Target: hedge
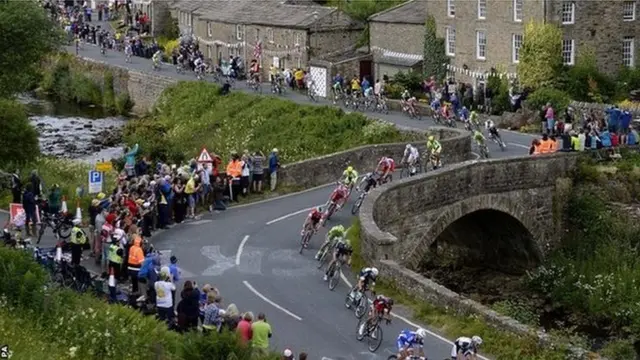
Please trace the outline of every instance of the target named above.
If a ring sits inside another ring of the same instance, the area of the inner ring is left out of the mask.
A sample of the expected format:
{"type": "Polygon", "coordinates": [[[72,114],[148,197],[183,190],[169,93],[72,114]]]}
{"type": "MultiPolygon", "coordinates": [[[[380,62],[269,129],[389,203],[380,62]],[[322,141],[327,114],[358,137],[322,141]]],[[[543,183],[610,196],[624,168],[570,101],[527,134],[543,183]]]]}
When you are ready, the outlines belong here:
{"type": "Polygon", "coordinates": [[[300,105],[291,101],[269,97],[251,95],[235,92],[226,96],[220,95],[220,88],[214,84],[203,82],[182,82],[165,90],[159,99],[154,112],[145,118],[128,122],[125,128],[125,141],[129,144],[140,144],[141,151],[155,159],[179,162],[197,156],[202,146],[226,158],[233,149],[240,152],[246,149],[253,151],[260,150],[266,155],[274,148],[278,147],[281,163],[294,162],[367,144],[397,142],[410,139],[395,127],[369,119],[360,114],[345,112],[335,107],[300,105]]]}
{"type": "Polygon", "coordinates": [[[34,261],[29,253],[2,247],[0,253],[0,338],[14,348],[14,359],[67,359],[71,358],[92,359],[217,359],[248,359],[267,360],[276,359],[276,355],[259,356],[253,357],[251,349],[240,346],[235,333],[212,334],[205,336],[198,333],[179,334],[168,330],[165,324],[127,307],[109,304],[88,294],[79,294],[68,290],[49,286],[49,274],[34,261]]]}

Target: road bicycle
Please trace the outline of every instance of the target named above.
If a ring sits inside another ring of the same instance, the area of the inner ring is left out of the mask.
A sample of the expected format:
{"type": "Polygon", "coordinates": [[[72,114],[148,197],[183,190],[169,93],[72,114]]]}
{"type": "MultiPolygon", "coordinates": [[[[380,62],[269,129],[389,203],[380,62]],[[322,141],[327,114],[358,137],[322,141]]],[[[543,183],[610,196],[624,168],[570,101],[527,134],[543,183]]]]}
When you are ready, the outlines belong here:
{"type": "Polygon", "coordinates": [[[39,244],[44,233],[47,227],[51,228],[57,239],[66,239],[70,237],[73,226],[72,220],[69,216],[58,214],[53,215],[45,212],[41,212],[41,216],[42,220],[38,232],[38,236],[36,244],[39,244]]]}
{"type": "Polygon", "coordinates": [[[333,291],[339,282],[341,272],[341,268],[343,263],[342,255],[338,260],[332,263],[328,270],[329,277],[328,282],[328,286],[331,291],[333,291]]]}
{"type": "Polygon", "coordinates": [[[318,259],[318,263],[317,267],[318,269],[322,269],[322,268],[326,262],[329,255],[333,253],[334,250],[338,240],[334,240],[332,243],[328,244],[322,248],[320,254],[321,254],[318,259]]]}
{"type": "Polygon", "coordinates": [[[493,134],[490,133],[490,139],[494,142],[500,147],[501,151],[505,151],[506,147],[506,145],[499,135],[497,136],[493,134]]]}
{"type": "Polygon", "coordinates": [[[372,322],[369,318],[361,318],[358,323],[357,328],[356,339],[361,342],[364,338],[368,338],[368,348],[370,352],[374,352],[378,350],[382,342],[383,336],[383,332],[380,323],[382,317],[379,313],[372,322]]]}
{"type": "Polygon", "coordinates": [[[421,162],[419,158],[418,158],[412,166],[409,166],[409,165],[406,161],[402,163],[404,165],[401,170],[400,176],[401,178],[405,178],[417,175],[423,172],[422,162],[421,162]]]}
{"type": "Polygon", "coordinates": [[[481,160],[482,159],[488,159],[489,157],[489,151],[487,145],[483,143],[484,144],[478,144],[478,146],[481,160]]]}
{"type": "MultiPolygon", "coordinates": [[[[405,360],[429,360],[425,357],[424,357],[413,355],[409,355],[411,356],[406,357],[405,360]]],[[[386,359],[389,360],[397,360],[399,356],[395,355],[391,355],[386,359]]]]}
{"type": "Polygon", "coordinates": [[[307,225],[307,227],[301,237],[300,243],[301,247],[300,248],[299,253],[302,254],[305,247],[306,248],[307,247],[310,240],[314,233],[314,231],[313,226],[307,225]]]}
{"type": "Polygon", "coordinates": [[[359,320],[366,313],[368,308],[369,302],[368,298],[366,294],[366,290],[361,292],[357,288],[356,284],[350,291],[347,295],[345,302],[345,306],[349,309],[354,309],[354,314],[359,320]]]}

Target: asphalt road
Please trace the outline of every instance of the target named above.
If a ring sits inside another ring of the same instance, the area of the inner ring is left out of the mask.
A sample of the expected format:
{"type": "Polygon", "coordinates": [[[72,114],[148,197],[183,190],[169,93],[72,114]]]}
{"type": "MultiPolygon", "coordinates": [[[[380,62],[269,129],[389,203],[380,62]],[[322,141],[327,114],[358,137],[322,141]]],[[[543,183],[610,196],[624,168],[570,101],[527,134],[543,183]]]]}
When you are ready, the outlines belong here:
{"type": "MultiPolygon", "coordinates": [[[[332,186],[325,186],[303,192],[261,202],[235,207],[223,212],[204,216],[198,220],[178,225],[170,230],[154,235],[153,242],[156,248],[177,256],[185,279],[194,279],[201,285],[210,283],[221,291],[225,304],[234,303],[242,310],[265,312],[274,332],[271,346],[277,349],[292,348],[295,352],[306,351],[312,359],[335,360],[383,360],[396,351],[395,339],[401,330],[418,326],[410,317],[410,312],[400,306],[394,307],[394,319],[391,325],[383,327],[383,344],[376,353],[369,353],[366,343],[360,343],[355,338],[357,320],[344,305],[344,300],[354,276],[346,268],[343,280],[333,292],[329,290],[313,258],[329,227],[341,223],[348,227],[353,219],[349,211],[353,198],[311,242],[310,247],[302,256],[298,252],[299,233],[305,217],[311,207],[326,203],[332,186]]],[[[526,154],[532,136],[503,131],[502,135],[507,143],[507,151],[501,152],[494,143],[489,145],[493,157],[521,156],[526,154]]],[[[85,47],[81,52],[82,56],[142,71],[152,72],[150,60],[134,58],[132,64],[125,64],[122,54],[110,52],[103,57],[95,47],[85,47]]],[[[427,354],[431,359],[442,359],[449,356],[451,342],[433,331],[425,341],[427,354]]],[[[416,121],[397,113],[374,116],[405,126],[424,129],[434,124],[431,120],[416,121]]],[[[165,66],[159,73],[182,80],[194,80],[191,74],[178,75],[172,67],[165,66]]],[[[303,95],[288,93],[285,97],[295,102],[310,104],[303,95]]],[[[243,84],[239,90],[248,91],[243,84]]],[[[322,100],[319,104],[330,104],[322,100]]]]}

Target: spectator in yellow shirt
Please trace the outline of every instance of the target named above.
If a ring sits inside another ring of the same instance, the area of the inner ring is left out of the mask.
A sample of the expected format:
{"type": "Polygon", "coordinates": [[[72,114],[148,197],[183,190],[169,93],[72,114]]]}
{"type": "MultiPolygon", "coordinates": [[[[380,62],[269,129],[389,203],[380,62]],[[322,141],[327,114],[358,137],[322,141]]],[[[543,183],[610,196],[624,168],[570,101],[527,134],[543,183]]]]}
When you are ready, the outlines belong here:
{"type": "Polygon", "coordinates": [[[304,76],[305,74],[303,70],[301,69],[297,69],[294,74],[294,76],[296,83],[298,89],[300,90],[304,89],[304,76]]]}
{"type": "Polygon", "coordinates": [[[351,81],[351,87],[352,95],[357,96],[358,96],[361,91],[361,87],[360,82],[358,78],[354,76],[352,80],[351,81]]]}

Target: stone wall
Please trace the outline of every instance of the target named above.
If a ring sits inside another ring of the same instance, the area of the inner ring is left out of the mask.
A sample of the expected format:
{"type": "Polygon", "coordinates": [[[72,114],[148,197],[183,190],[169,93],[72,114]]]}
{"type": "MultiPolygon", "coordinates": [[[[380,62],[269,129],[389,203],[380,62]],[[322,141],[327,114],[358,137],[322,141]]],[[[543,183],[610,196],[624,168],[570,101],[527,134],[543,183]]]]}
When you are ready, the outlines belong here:
{"type": "MultiPolygon", "coordinates": [[[[374,170],[381,156],[390,156],[399,164],[404,152],[406,143],[368,145],[316,158],[285,165],[281,168],[278,174],[278,184],[288,186],[301,186],[305,188],[309,188],[326,184],[336,181],[341,175],[343,171],[349,164],[362,173],[374,170]]],[[[445,128],[433,128],[428,132],[440,139],[443,149],[442,158],[447,163],[456,163],[471,158],[471,139],[469,133],[461,130],[445,128]]],[[[416,143],[420,151],[424,151],[424,140],[422,144],[416,143]]],[[[426,139],[427,132],[416,132],[426,139]]],[[[417,131],[405,129],[401,131],[417,131]]]]}

